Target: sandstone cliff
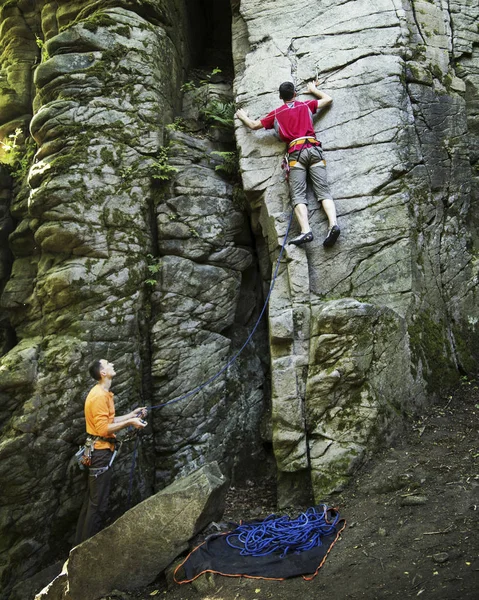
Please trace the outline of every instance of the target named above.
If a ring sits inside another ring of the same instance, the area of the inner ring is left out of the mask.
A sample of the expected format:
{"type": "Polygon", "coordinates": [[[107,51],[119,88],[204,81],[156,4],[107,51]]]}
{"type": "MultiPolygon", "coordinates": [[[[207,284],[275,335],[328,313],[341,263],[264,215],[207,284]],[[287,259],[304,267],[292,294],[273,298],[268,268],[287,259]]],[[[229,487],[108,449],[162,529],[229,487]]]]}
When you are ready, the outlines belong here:
{"type": "MultiPolygon", "coordinates": [[[[67,549],[84,481],[69,462],[83,435],[82,404],[90,383],[85,368],[99,354],[116,363],[115,388],[118,414],[137,404],[171,404],[152,412],[135,481],[136,497],[145,497],[208,460],[217,460],[232,476],[259,463],[263,444],[272,443],[278,474],[279,504],[321,498],[344,485],[355,468],[401,427],[401,416],[420,407],[438,388],[475,369],[478,355],[477,258],[478,129],[477,96],[479,81],[477,2],[382,0],[320,3],[240,0],[189,0],[57,1],[0,0],[0,142],[0,224],[1,347],[0,386],[1,463],[0,579],[5,589],[67,549]],[[321,208],[311,196],[311,219],[316,238],[309,248],[287,247],[270,301],[269,316],[239,359],[209,386],[182,401],[176,401],[224,367],[243,344],[258,317],[289,219],[288,193],[280,169],[283,146],[269,132],[249,132],[238,123],[236,134],[245,199],[233,174],[224,172],[224,156],[234,157],[235,143],[228,129],[205,124],[206,106],[236,103],[257,119],[278,104],[277,87],[282,80],[293,80],[300,90],[315,76],[334,103],[315,123],[325,150],[342,232],[336,247],[326,252],[321,242],[326,226],[321,208]]],[[[126,507],[131,445],[118,461],[113,508],[117,513],[126,507]]]]}

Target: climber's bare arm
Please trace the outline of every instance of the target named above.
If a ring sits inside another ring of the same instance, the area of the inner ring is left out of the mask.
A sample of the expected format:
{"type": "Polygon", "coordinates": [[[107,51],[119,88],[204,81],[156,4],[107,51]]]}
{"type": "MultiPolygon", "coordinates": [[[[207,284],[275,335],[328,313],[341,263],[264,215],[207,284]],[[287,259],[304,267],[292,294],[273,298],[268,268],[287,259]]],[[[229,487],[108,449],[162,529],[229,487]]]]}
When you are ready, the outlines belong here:
{"type": "Polygon", "coordinates": [[[263,125],[260,120],[253,120],[249,118],[245,110],[243,109],[238,109],[236,112],[236,117],[240,119],[246,126],[253,130],[258,130],[263,128],[263,125]]]}
{"type": "Polygon", "coordinates": [[[309,82],[307,87],[309,93],[317,97],[318,99],[318,109],[327,106],[332,103],[332,98],[325,93],[319,90],[316,86],[318,82],[309,82]]]}

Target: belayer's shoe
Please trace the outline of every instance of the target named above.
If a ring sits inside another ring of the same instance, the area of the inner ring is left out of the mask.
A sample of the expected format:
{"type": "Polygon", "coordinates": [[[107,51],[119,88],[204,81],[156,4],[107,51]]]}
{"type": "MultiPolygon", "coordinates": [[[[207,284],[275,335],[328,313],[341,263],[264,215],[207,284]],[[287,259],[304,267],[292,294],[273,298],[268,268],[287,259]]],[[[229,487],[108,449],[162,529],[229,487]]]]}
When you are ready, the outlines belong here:
{"type": "Polygon", "coordinates": [[[305,233],[303,233],[298,236],[290,241],[289,244],[295,245],[297,246],[313,241],[314,237],[311,231],[305,233]]]}
{"type": "Polygon", "coordinates": [[[340,228],[336,225],[334,225],[330,230],[328,234],[328,235],[323,242],[323,246],[326,247],[331,247],[334,245],[338,238],[340,234],[340,228]]]}

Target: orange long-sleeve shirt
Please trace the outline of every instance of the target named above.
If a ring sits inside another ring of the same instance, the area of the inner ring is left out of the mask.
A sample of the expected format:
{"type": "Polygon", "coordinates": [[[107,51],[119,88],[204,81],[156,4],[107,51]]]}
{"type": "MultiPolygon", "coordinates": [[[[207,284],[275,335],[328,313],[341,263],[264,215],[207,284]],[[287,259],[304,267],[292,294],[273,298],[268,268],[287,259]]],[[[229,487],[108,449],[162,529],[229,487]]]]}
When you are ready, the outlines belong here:
{"type": "MultiPolygon", "coordinates": [[[[115,438],[115,434],[108,434],[108,424],[114,422],[115,412],[115,408],[113,399],[114,395],[112,392],[104,390],[100,385],[95,385],[89,393],[86,399],[84,408],[86,423],[86,430],[89,435],[115,438]]],[[[114,445],[104,441],[97,441],[94,445],[94,449],[109,449],[114,450],[114,445]]]]}

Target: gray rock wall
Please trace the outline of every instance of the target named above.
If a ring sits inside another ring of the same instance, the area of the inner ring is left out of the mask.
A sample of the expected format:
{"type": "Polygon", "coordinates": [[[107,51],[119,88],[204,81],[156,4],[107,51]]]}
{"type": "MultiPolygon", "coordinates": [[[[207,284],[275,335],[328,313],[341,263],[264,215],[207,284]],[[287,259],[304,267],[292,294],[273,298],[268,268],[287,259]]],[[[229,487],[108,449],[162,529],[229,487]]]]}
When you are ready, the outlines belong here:
{"type": "MultiPolygon", "coordinates": [[[[398,411],[409,411],[429,394],[454,381],[458,371],[467,372],[477,367],[477,217],[472,208],[477,195],[477,31],[478,3],[429,1],[399,2],[388,0],[320,3],[312,9],[308,2],[262,2],[243,0],[235,4],[233,43],[236,72],[237,101],[256,120],[280,104],[277,89],[282,80],[294,81],[303,99],[307,81],[319,76],[319,86],[333,98],[333,105],[316,119],[316,129],[326,151],[329,178],[338,211],[342,234],[334,248],[326,251],[321,244],[327,228],[324,215],[314,198],[310,196],[310,216],[316,240],[305,248],[290,247],[271,300],[269,317],[271,344],[273,443],[279,470],[279,503],[287,504],[311,484],[315,500],[342,487],[355,467],[379,441],[396,428],[398,411]],[[363,304],[342,305],[339,318],[337,300],[350,297],[363,304]],[[385,347],[376,346],[383,335],[385,347]]],[[[238,122],[237,135],[240,146],[243,181],[258,212],[257,221],[272,254],[277,255],[290,209],[280,166],[283,145],[268,132],[250,132],[238,122]]]]}
{"type": "MultiPolygon", "coordinates": [[[[172,400],[201,383],[233,356],[246,338],[261,304],[261,286],[253,253],[254,244],[244,212],[233,200],[233,188],[216,169],[223,160],[212,151],[231,150],[231,142],[213,141],[171,131],[171,165],[165,149],[170,141],[165,129],[181,111],[181,87],[200,38],[188,38],[190,26],[186,3],[153,1],[95,2],[20,2],[0,2],[1,37],[0,133],[7,142],[20,129],[10,156],[2,155],[14,175],[14,187],[1,170],[1,235],[9,240],[9,249],[2,252],[2,331],[3,354],[0,360],[0,476],[2,480],[0,526],[0,586],[6,595],[12,584],[35,573],[39,566],[68,553],[86,482],[70,460],[84,438],[83,401],[92,383],[86,369],[93,358],[105,357],[114,363],[118,374],[114,381],[117,415],[137,405],[155,405],[172,400]],[[162,181],[173,165],[177,171],[169,187],[162,181]],[[27,163],[27,149],[36,146],[32,164],[27,163]]],[[[256,456],[260,450],[258,429],[264,397],[264,363],[260,353],[267,353],[264,333],[216,383],[196,397],[150,414],[150,426],[143,438],[133,489],[135,501],[215,458],[230,475],[246,456],[256,456]]],[[[113,517],[126,508],[133,444],[125,445],[116,464],[111,504],[113,517]]]]}
{"type": "Polygon", "coordinates": [[[240,362],[227,366],[247,338],[261,305],[255,291],[261,286],[253,251],[253,244],[244,212],[234,200],[232,186],[215,167],[222,166],[216,144],[206,139],[198,139],[187,133],[171,132],[170,164],[178,170],[157,208],[157,220],[161,270],[151,301],[151,369],[153,398],[170,404],[154,415],[158,433],[155,437],[155,446],[158,456],[157,485],[169,483],[176,473],[188,471],[203,462],[205,455],[238,467],[244,458],[250,460],[257,453],[258,425],[263,411],[265,372],[267,368],[261,356],[268,353],[264,336],[257,335],[241,355],[240,362]],[[212,382],[194,394],[189,393],[211,378],[212,382]]]}
{"type": "MultiPolygon", "coordinates": [[[[90,383],[85,369],[92,358],[101,354],[115,362],[119,375],[117,385],[118,413],[140,401],[145,336],[145,278],[147,255],[154,245],[151,230],[151,173],[163,141],[163,125],[172,119],[182,75],[182,55],[166,31],[137,13],[123,8],[78,13],[87,3],[73,7],[71,3],[46,3],[41,14],[41,38],[46,40],[39,66],[26,63],[25,72],[33,73],[34,97],[27,98],[35,113],[29,128],[38,148],[28,179],[30,189],[22,187],[11,203],[11,211],[18,224],[9,241],[15,259],[1,301],[14,328],[19,343],[3,357],[0,388],[8,400],[8,411],[4,416],[1,445],[2,511],[2,583],[31,573],[42,560],[51,555],[61,535],[63,548],[69,547],[65,529],[71,529],[84,481],[68,469],[72,452],[83,436],[82,403],[90,383]]],[[[2,15],[11,14],[16,26],[30,41],[33,36],[20,8],[5,7],[2,15]]],[[[5,66],[13,59],[21,61],[14,47],[3,55],[5,66]]],[[[126,455],[120,467],[126,478],[126,455]]]]}
{"type": "MultiPolygon", "coordinates": [[[[243,183],[248,196],[249,222],[231,181],[217,170],[222,158],[212,153],[235,149],[229,136],[195,134],[195,92],[182,98],[180,87],[192,60],[201,54],[201,27],[217,22],[181,0],[57,1],[4,0],[0,2],[0,140],[16,140],[16,153],[1,146],[0,159],[12,165],[13,183],[0,172],[0,236],[9,237],[9,248],[1,254],[0,449],[0,586],[6,589],[67,549],[84,482],[70,467],[70,458],[83,437],[82,402],[91,384],[85,368],[99,354],[115,362],[118,414],[137,404],[169,404],[151,414],[135,482],[136,497],[144,497],[209,460],[217,460],[229,474],[258,462],[260,418],[271,387],[265,432],[273,446],[278,472],[278,503],[317,500],[344,486],[353,471],[402,425],[402,417],[457,377],[476,368],[478,352],[477,266],[478,124],[478,9],[475,1],[328,0],[322,3],[234,0],[232,33],[236,101],[258,118],[279,104],[277,89],[282,80],[293,80],[301,90],[316,76],[335,102],[317,121],[343,234],[334,248],[325,252],[321,243],[327,224],[314,197],[309,201],[315,240],[308,248],[288,247],[269,305],[269,344],[262,327],[238,361],[193,397],[177,400],[224,367],[242,346],[257,318],[289,219],[289,198],[280,167],[283,146],[269,133],[236,129],[243,183]],[[182,111],[191,129],[164,128],[182,111]],[[169,167],[175,169],[168,184],[160,183],[169,167]]],[[[115,515],[125,504],[132,446],[118,460],[112,502],[115,515]]],[[[225,35],[211,34],[208,39],[224,57],[225,35]]],[[[227,84],[207,88],[230,99],[227,84]]]]}

